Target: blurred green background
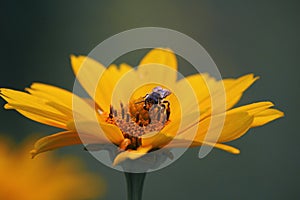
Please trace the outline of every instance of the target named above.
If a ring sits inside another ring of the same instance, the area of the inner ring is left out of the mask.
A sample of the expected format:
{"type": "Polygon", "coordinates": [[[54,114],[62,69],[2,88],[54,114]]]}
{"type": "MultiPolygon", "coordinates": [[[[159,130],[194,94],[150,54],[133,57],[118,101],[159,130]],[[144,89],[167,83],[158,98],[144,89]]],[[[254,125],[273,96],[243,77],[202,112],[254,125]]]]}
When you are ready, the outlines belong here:
{"type": "MultiPolygon", "coordinates": [[[[299,131],[297,126],[299,107],[299,50],[300,20],[298,1],[176,1],[172,0],[158,1],[2,1],[0,9],[1,40],[0,53],[1,63],[0,86],[23,90],[33,82],[44,82],[72,90],[74,78],[69,61],[69,54],[87,54],[98,44],[110,36],[131,28],[150,26],[170,28],[186,34],[199,42],[208,52],[216,63],[223,77],[236,77],[252,72],[261,77],[245,94],[239,105],[261,100],[272,100],[278,108],[285,112],[285,117],[260,128],[252,129],[242,139],[229,143],[241,149],[241,155],[232,155],[219,150],[214,150],[202,160],[197,158],[198,148],[188,150],[184,156],[170,166],[159,171],[148,174],[145,184],[144,199],[272,199],[299,199],[300,158],[299,131]]],[[[108,191],[103,199],[125,199],[125,180],[122,173],[113,170],[101,164],[79,146],[75,146],[59,150],[60,154],[75,154],[84,159],[91,171],[98,171],[106,181],[108,191]]],[[[13,137],[20,141],[31,133],[51,134],[58,130],[33,122],[13,111],[1,109],[0,114],[1,125],[0,132],[13,137]]],[[[124,60],[130,64],[136,64],[138,59],[124,60]]],[[[5,104],[1,99],[1,106],[5,104]]]]}

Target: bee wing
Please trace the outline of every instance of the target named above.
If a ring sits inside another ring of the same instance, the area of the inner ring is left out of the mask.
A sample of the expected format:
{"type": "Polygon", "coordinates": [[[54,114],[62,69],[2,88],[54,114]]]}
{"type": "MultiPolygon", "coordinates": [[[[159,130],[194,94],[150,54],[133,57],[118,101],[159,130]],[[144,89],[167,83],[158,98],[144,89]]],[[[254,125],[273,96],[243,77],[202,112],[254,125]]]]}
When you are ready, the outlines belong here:
{"type": "Polygon", "coordinates": [[[158,93],[160,95],[161,99],[162,99],[170,95],[171,93],[171,91],[167,89],[163,89],[162,87],[158,86],[154,88],[153,88],[152,92],[158,93]]]}
{"type": "Polygon", "coordinates": [[[153,87],[152,92],[161,93],[162,90],[163,92],[163,89],[159,86],[158,86],[154,88],[153,87]]]}
{"type": "Polygon", "coordinates": [[[162,93],[162,98],[165,98],[171,94],[171,91],[166,89],[164,89],[164,91],[162,93]]]}

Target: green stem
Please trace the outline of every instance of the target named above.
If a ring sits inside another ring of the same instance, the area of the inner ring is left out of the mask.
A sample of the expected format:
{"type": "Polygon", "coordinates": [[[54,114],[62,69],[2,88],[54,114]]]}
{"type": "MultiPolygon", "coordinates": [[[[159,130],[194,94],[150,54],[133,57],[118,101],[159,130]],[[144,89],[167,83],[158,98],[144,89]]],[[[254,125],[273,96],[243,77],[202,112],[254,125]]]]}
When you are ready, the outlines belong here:
{"type": "Polygon", "coordinates": [[[146,174],[147,173],[132,173],[124,172],[125,174],[126,179],[127,183],[127,200],[142,200],[142,195],[144,182],[146,174]]]}

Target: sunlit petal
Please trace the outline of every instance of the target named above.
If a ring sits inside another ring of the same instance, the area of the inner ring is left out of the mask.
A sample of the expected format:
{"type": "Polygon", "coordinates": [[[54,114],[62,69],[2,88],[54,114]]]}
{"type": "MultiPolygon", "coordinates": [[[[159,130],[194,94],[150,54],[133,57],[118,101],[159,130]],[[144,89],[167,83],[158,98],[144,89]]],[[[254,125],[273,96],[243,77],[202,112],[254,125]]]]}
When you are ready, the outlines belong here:
{"type": "Polygon", "coordinates": [[[71,55],[71,63],[74,73],[79,81],[80,83],[90,96],[90,97],[94,99],[97,104],[100,105],[102,99],[96,99],[95,96],[99,80],[106,68],[101,64],[93,59],[85,56],[77,56],[71,55]]]}
{"type": "Polygon", "coordinates": [[[61,147],[74,145],[81,144],[81,141],[77,133],[75,132],[69,131],[65,131],[59,133],[53,134],[49,136],[44,137],[40,139],[35,143],[34,148],[35,149],[30,152],[32,156],[33,157],[34,157],[38,154],[43,152],[48,151],[59,148],[61,147]]]}
{"type": "Polygon", "coordinates": [[[144,57],[139,64],[139,66],[138,70],[143,79],[147,79],[151,78],[152,75],[153,77],[153,73],[150,66],[147,70],[145,70],[141,69],[145,66],[148,66],[154,63],[153,67],[158,67],[156,66],[161,65],[165,67],[169,67],[173,70],[164,71],[160,73],[156,73],[155,76],[159,76],[167,82],[171,83],[176,81],[177,77],[177,60],[175,54],[169,49],[154,49],[149,52],[144,57]]]}
{"type": "Polygon", "coordinates": [[[144,147],[140,147],[136,150],[125,151],[117,155],[115,159],[114,160],[113,164],[114,166],[119,164],[127,159],[135,160],[136,159],[140,158],[146,154],[147,154],[148,151],[151,150],[152,146],[142,146],[144,147]]]}

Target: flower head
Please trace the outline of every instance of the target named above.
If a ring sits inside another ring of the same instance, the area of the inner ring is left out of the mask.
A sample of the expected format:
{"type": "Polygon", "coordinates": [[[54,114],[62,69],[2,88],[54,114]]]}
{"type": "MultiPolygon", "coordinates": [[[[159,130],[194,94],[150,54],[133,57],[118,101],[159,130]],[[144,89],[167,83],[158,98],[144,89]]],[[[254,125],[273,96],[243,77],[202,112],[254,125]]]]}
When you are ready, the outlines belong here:
{"type": "Polygon", "coordinates": [[[14,109],[30,119],[63,129],[64,131],[43,138],[37,141],[31,153],[34,156],[42,152],[70,145],[81,144],[113,144],[118,150],[114,155],[114,166],[126,160],[134,160],[142,157],[158,149],[176,147],[192,147],[206,145],[221,149],[231,153],[238,154],[239,150],[224,143],[234,140],[242,136],[251,128],[263,125],[284,115],[281,111],[271,108],[273,105],[270,101],[254,103],[236,108],[232,108],[240,99],[244,91],[252,85],[258,78],[251,74],[246,75],[236,79],[217,80],[206,73],[194,75],[179,79],[177,69],[177,59],[170,49],[153,49],[142,59],[138,67],[134,69],[126,64],[121,64],[118,68],[115,64],[106,68],[96,61],[88,57],[82,56],[71,56],[71,64],[77,79],[91,98],[83,98],[63,89],[50,85],[38,83],[32,84],[30,88],[25,88],[28,93],[7,89],[1,89],[1,97],[7,101],[5,109],[14,109]]]}
{"type": "Polygon", "coordinates": [[[1,137],[0,144],[0,199],[11,200],[42,200],[40,199],[49,200],[68,200],[92,198],[99,197],[103,192],[103,184],[99,176],[85,171],[81,162],[77,159],[69,157],[65,157],[62,159],[54,156],[53,154],[33,160],[28,156],[28,151],[31,147],[31,142],[27,141],[20,145],[13,145],[8,139],[1,137]],[[102,187],[98,188],[99,184],[102,187]]]}

